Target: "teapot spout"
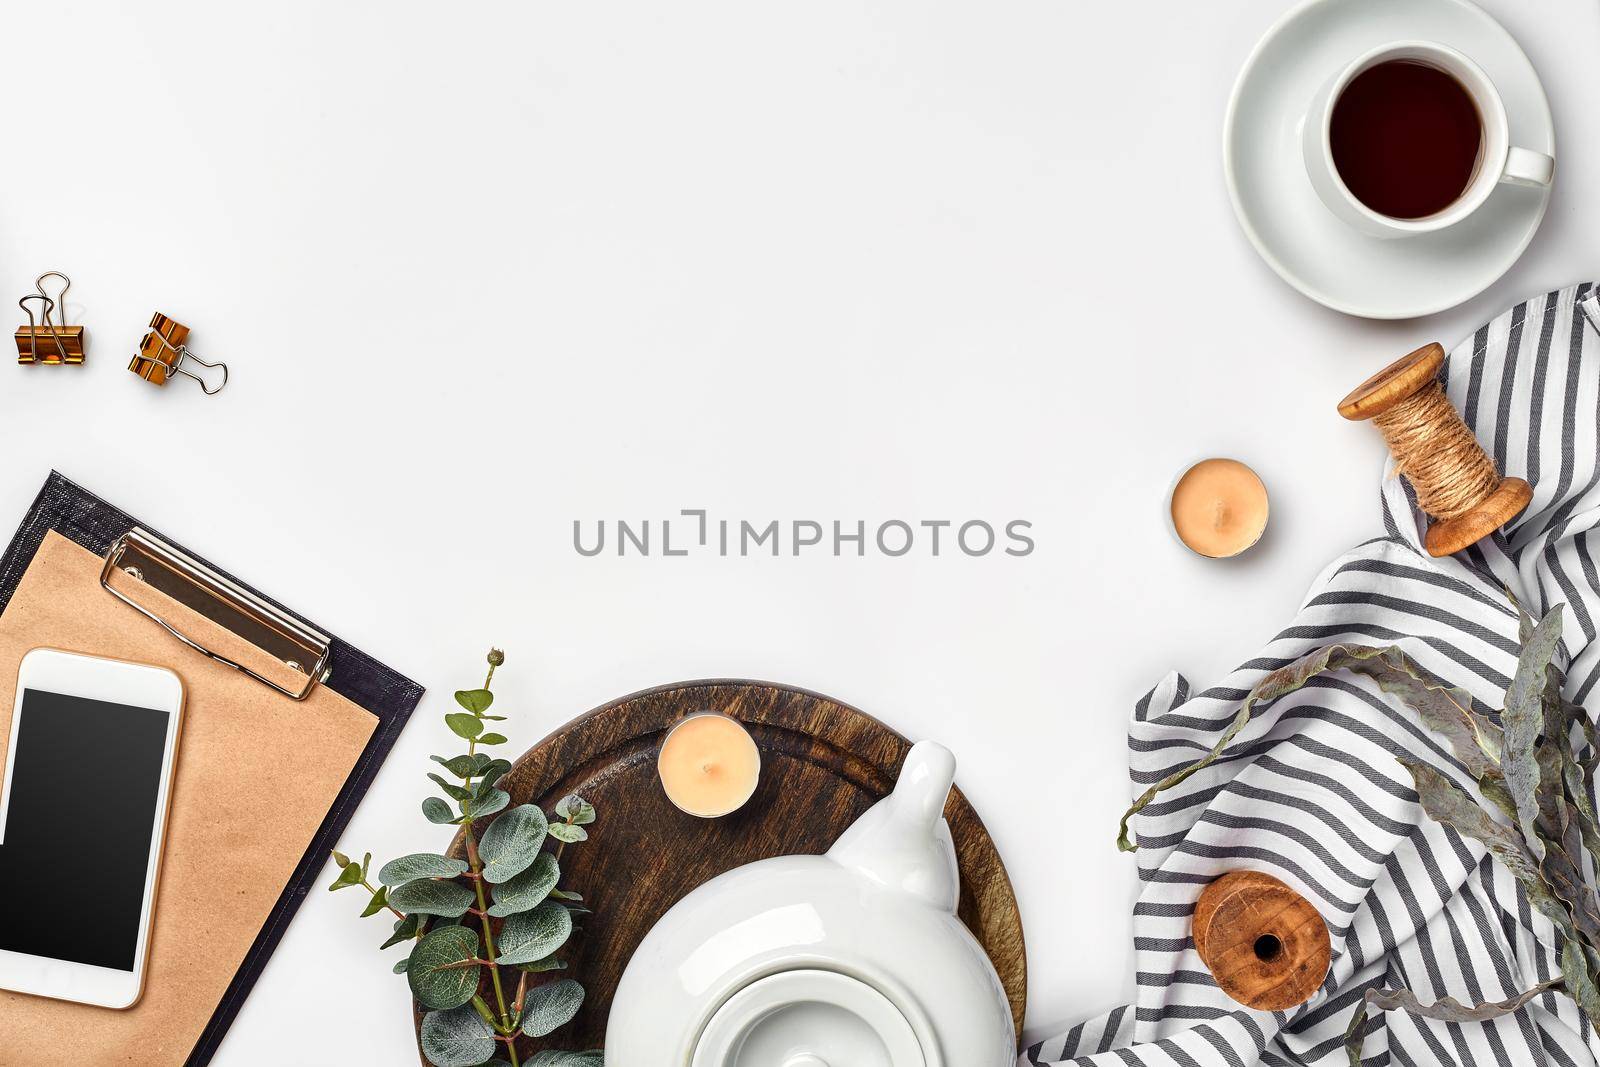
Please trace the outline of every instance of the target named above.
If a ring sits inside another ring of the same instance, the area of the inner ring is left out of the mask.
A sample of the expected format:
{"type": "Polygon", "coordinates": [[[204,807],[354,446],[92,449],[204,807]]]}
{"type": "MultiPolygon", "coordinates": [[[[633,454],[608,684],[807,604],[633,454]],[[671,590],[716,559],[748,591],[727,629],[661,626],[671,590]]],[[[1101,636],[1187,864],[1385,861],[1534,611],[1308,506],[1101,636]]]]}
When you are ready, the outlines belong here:
{"type": "Polygon", "coordinates": [[[924,740],[911,747],[894,790],[860,817],[835,843],[827,855],[849,870],[879,885],[915,896],[934,907],[954,913],[959,897],[958,867],[950,831],[942,813],[954,779],[955,759],[951,751],[936,743],[924,740]]]}

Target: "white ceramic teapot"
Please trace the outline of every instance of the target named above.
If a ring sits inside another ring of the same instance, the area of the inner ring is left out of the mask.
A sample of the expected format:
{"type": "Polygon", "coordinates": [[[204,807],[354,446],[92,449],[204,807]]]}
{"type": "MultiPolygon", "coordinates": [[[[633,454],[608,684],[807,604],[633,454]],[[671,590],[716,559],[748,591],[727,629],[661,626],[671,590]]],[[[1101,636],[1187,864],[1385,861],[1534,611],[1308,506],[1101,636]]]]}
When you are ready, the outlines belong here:
{"type": "Polygon", "coordinates": [[[734,869],[701,886],[674,906],[645,937],[623,974],[608,1017],[606,1067],[1014,1067],[1018,1052],[1006,991],[981,947],[957,917],[958,871],[950,831],[941,813],[955,773],[952,753],[937,744],[922,741],[909,752],[895,790],[847,829],[825,856],[783,856],[734,869]]]}

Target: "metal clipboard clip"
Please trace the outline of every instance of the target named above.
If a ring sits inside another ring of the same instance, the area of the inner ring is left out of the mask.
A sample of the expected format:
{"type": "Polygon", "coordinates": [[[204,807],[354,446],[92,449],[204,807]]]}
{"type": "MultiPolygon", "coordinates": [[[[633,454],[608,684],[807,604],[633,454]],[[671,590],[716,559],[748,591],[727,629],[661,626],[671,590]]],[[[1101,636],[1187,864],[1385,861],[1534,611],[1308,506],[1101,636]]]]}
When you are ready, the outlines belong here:
{"type": "Polygon", "coordinates": [[[331,639],[152,534],[136,527],[114,541],[106,555],[99,580],[102,588],[159,625],[191,649],[231,667],[298,701],[306,699],[317,685],[330,676],[331,639]],[[306,679],[296,691],[208,647],[112,585],[113,573],[119,572],[166,595],[243,640],[306,679]]]}

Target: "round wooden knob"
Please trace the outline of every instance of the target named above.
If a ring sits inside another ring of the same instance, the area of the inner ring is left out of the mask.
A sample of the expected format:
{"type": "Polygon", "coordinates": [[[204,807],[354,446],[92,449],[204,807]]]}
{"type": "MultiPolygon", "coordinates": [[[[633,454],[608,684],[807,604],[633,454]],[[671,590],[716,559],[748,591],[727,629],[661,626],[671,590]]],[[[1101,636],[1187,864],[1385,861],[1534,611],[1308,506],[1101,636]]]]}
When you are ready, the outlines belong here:
{"type": "MultiPolygon", "coordinates": [[[[1409,353],[1372,376],[1349,393],[1340,403],[1338,409],[1343,418],[1358,421],[1376,418],[1434,382],[1445,360],[1445,351],[1439,343],[1430,343],[1409,353]]],[[[1523,479],[1503,476],[1495,490],[1464,513],[1430,523],[1423,542],[1431,556],[1440,557],[1456,553],[1488,536],[1520,514],[1532,500],[1532,487],[1523,479]]]]}
{"type": "Polygon", "coordinates": [[[1194,913],[1192,931],[1196,949],[1221,989],[1232,999],[1248,1007],[1266,1011],[1286,1010],[1310,999],[1322,985],[1331,961],[1331,945],[1325,921],[1310,903],[1274,877],[1257,871],[1234,871],[1211,882],[1201,894],[1194,913]]]}

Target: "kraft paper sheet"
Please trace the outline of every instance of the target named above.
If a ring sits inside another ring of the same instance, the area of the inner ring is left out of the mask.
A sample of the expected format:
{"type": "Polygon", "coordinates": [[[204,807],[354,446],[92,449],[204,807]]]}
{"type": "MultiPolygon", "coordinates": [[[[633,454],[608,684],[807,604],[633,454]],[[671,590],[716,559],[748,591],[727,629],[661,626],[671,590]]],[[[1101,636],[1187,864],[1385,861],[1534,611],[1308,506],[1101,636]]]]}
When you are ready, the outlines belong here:
{"type": "MultiPolygon", "coordinates": [[[[59,1067],[63,1064],[181,1067],[190,1052],[379,723],[375,716],[323,685],[304,701],[297,703],[239,672],[193,651],[99,587],[101,558],[52,531],[46,537],[0,620],[0,769],[4,766],[20,659],[32,648],[49,647],[169,667],[185,683],[186,703],[143,997],[131,1010],[117,1011],[0,991],[0,1063],[7,1067],[59,1067]]],[[[152,589],[141,586],[136,599],[211,647],[261,671],[260,651],[152,589]]],[[[34,921],[40,917],[0,916],[0,921],[34,921]]]]}

